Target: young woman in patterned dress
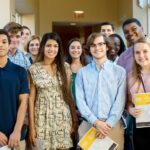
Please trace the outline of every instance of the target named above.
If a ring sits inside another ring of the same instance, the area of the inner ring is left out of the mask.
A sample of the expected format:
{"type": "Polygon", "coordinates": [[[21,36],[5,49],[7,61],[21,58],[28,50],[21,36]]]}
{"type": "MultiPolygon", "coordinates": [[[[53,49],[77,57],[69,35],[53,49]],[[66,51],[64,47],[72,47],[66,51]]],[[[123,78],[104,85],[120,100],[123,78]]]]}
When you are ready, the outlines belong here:
{"type": "Polygon", "coordinates": [[[71,95],[69,83],[70,83],[71,73],[68,64],[64,63],[64,59],[62,47],[61,40],[58,34],[54,33],[45,33],[41,41],[39,53],[36,63],[31,66],[29,70],[31,78],[30,87],[30,99],[29,106],[30,118],[29,116],[30,122],[30,136],[31,142],[35,147],[36,143],[36,139],[40,140],[43,144],[43,150],[65,150],[69,149],[73,147],[73,143],[72,139],[76,137],[75,136],[77,131],[77,118],[74,104],[71,95]]]}

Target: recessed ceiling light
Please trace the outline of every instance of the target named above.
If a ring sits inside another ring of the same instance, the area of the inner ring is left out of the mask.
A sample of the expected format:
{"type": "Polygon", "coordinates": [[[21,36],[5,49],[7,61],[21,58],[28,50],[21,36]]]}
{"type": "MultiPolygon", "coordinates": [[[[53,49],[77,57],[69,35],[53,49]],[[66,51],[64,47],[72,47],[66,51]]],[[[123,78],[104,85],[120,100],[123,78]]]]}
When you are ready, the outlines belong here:
{"type": "Polygon", "coordinates": [[[74,22],[71,22],[70,25],[72,26],[76,26],[78,24],[74,22]]]}
{"type": "Polygon", "coordinates": [[[74,17],[77,18],[83,18],[84,16],[84,11],[80,10],[76,10],[72,12],[74,12],[74,17]]]}
{"type": "Polygon", "coordinates": [[[77,14],[84,14],[84,11],[80,10],[75,10],[74,13],[77,14]]]}

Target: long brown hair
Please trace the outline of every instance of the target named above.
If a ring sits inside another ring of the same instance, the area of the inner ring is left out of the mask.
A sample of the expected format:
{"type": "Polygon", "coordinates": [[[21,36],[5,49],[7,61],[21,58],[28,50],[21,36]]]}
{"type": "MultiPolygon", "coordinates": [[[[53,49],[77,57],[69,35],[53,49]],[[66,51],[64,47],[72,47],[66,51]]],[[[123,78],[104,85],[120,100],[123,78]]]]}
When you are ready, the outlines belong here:
{"type": "Polygon", "coordinates": [[[72,39],[68,42],[67,47],[66,61],[70,64],[72,63],[72,58],[69,53],[69,48],[72,43],[77,41],[78,42],[81,44],[82,52],[81,56],[80,57],[80,61],[83,66],[87,65],[87,61],[85,56],[85,52],[82,46],[82,44],[79,38],[76,37],[72,39]]]}
{"type": "Polygon", "coordinates": [[[51,39],[56,41],[58,43],[58,47],[59,47],[58,53],[53,62],[53,64],[56,64],[57,73],[57,77],[59,81],[58,75],[60,75],[60,79],[62,83],[61,85],[60,83],[60,88],[62,92],[63,100],[69,105],[71,113],[72,119],[72,125],[75,132],[77,132],[77,128],[78,122],[77,116],[74,103],[71,94],[71,88],[69,88],[69,84],[67,79],[67,75],[65,67],[64,56],[62,44],[60,36],[56,33],[53,32],[49,33],[45,33],[42,38],[40,45],[39,52],[39,54],[36,61],[39,62],[45,61],[44,60],[44,52],[45,46],[47,41],[51,39]]]}

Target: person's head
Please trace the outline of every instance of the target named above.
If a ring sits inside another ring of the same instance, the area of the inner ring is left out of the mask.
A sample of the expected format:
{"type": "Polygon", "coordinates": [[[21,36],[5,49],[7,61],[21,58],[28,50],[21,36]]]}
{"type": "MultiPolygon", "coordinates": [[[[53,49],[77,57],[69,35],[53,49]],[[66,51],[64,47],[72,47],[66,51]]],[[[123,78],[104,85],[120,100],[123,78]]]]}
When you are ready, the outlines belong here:
{"type": "Polygon", "coordinates": [[[63,51],[61,38],[60,37],[57,33],[52,32],[50,33],[45,33],[43,36],[40,44],[39,53],[37,60],[40,61],[44,61],[44,59],[49,59],[53,60],[53,62],[59,65],[60,65],[63,60],[64,60],[64,56],[63,51]]]}
{"type": "Polygon", "coordinates": [[[26,26],[22,26],[21,38],[21,42],[23,45],[28,44],[26,43],[30,40],[31,34],[31,30],[26,26]]]}
{"type": "Polygon", "coordinates": [[[125,37],[130,46],[132,46],[135,42],[141,38],[145,37],[144,36],[143,28],[139,20],[135,18],[128,18],[130,19],[125,20],[122,26],[125,37]]]}
{"type": "Polygon", "coordinates": [[[81,42],[79,38],[75,38],[71,39],[68,43],[67,48],[67,61],[70,65],[72,63],[73,59],[80,59],[82,65],[86,65],[86,62],[84,50],[83,50],[81,42]]]}
{"type": "Polygon", "coordinates": [[[109,48],[110,44],[110,43],[107,37],[100,33],[93,33],[88,37],[87,42],[87,47],[90,51],[90,53],[94,59],[101,60],[105,60],[107,57],[107,52],[109,48]]]}
{"type": "Polygon", "coordinates": [[[11,42],[10,45],[10,49],[17,49],[20,43],[21,34],[22,28],[23,27],[19,24],[14,22],[10,22],[4,26],[4,31],[5,29],[8,33],[10,37],[11,42]]]}
{"type": "Polygon", "coordinates": [[[132,79],[130,76],[129,80],[131,80],[131,85],[130,89],[135,84],[137,80],[140,80],[140,78],[142,71],[146,70],[144,69],[148,70],[146,69],[150,70],[150,42],[149,40],[145,38],[142,38],[138,40],[134,43],[133,48],[133,53],[134,59],[132,60],[134,60],[132,68],[132,73],[131,71],[132,79]]]}
{"type": "MultiPolygon", "coordinates": [[[[38,59],[37,57],[37,62],[44,62],[44,60],[51,60],[52,62],[53,63],[49,65],[56,65],[57,78],[59,74],[62,81],[60,87],[62,91],[63,97],[65,102],[68,103],[69,97],[70,96],[69,94],[68,83],[66,70],[64,64],[64,56],[63,51],[62,44],[60,36],[56,33],[54,32],[50,32],[52,33],[45,33],[42,38],[40,45],[38,59]]],[[[60,79],[59,80],[60,82],[60,79]]]]}
{"type": "Polygon", "coordinates": [[[4,29],[0,29],[0,58],[5,57],[7,57],[8,49],[9,51],[10,38],[8,34],[4,29]]]}
{"type": "Polygon", "coordinates": [[[100,33],[106,36],[107,37],[108,37],[112,34],[114,33],[114,25],[112,23],[108,22],[102,22],[100,25],[100,33]]]}
{"type": "Polygon", "coordinates": [[[40,37],[36,35],[32,35],[34,36],[31,36],[31,38],[27,44],[27,53],[28,51],[31,55],[32,56],[37,56],[39,52],[40,41],[40,37]]]}
{"type": "Polygon", "coordinates": [[[113,46],[112,50],[111,48],[109,52],[110,54],[111,55],[116,55],[120,56],[121,53],[125,51],[126,48],[124,43],[123,40],[120,35],[116,34],[113,34],[109,36],[110,41],[111,39],[111,43],[113,46]]]}
{"type": "Polygon", "coordinates": [[[135,43],[134,44],[133,46],[134,52],[135,66],[137,70],[137,71],[139,74],[141,70],[145,68],[149,67],[150,70],[150,41],[145,38],[144,38],[139,40],[135,43]]]}

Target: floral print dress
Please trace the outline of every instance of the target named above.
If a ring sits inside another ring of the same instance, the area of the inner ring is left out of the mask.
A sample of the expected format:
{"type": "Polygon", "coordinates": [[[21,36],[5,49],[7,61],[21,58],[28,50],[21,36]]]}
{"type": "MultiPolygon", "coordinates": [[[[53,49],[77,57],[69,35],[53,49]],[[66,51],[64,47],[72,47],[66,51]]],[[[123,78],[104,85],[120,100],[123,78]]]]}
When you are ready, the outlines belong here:
{"type": "MultiPolygon", "coordinates": [[[[59,86],[61,83],[60,76],[50,76],[46,70],[42,67],[42,63],[36,63],[31,66],[29,70],[31,75],[31,77],[36,88],[37,93],[35,103],[35,108],[34,112],[35,118],[35,126],[36,130],[37,138],[43,141],[44,141],[44,149],[47,150],[55,150],[58,148],[62,149],[66,149],[72,147],[72,141],[70,135],[70,134],[72,123],[71,115],[69,107],[65,102],[63,99],[62,93],[59,86]]],[[[66,69],[68,68],[66,63],[65,65],[66,69]]]]}

